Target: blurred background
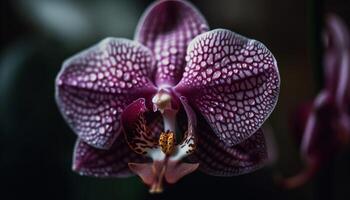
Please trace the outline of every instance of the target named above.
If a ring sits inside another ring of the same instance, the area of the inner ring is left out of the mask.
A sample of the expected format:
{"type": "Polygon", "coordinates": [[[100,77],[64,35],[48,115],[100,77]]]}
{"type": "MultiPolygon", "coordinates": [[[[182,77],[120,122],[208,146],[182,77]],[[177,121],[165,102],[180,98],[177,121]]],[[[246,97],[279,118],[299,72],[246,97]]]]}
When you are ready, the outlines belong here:
{"type": "Polygon", "coordinates": [[[63,120],[57,109],[54,99],[54,80],[64,60],[75,53],[92,45],[108,36],[132,38],[139,18],[145,9],[153,1],[147,0],[107,0],[103,1],[93,0],[16,0],[0,2],[1,23],[0,28],[0,185],[0,199],[63,199],[67,200],[94,199],[104,200],[115,199],[176,199],[193,197],[241,199],[350,199],[350,151],[340,153],[332,162],[330,169],[320,173],[314,180],[302,187],[292,190],[281,189],[273,182],[276,177],[293,175],[303,168],[303,163],[300,159],[298,143],[290,127],[290,117],[300,103],[310,100],[316,95],[322,84],[321,49],[319,38],[324,12],[335,12],[350,25],[350,2],[345,0],[330,0],[326,1],[308,0],[292,0],[288,1],[272,0],[195,0],[191,1],[205,16],[211,28],[226,28],[263,42],[273,53],[278,61],[282,82],[279,103],[267,123],[274,134],[278,153],[275,163],[251,174],[236,177],[224,178],[208,176],[198,172],[186,177],[160,195],[149,195],[148,190],[137,177],[122,179],[100,179],[80,176],[71,170],[73,148],[76,137],[63,120]]]}

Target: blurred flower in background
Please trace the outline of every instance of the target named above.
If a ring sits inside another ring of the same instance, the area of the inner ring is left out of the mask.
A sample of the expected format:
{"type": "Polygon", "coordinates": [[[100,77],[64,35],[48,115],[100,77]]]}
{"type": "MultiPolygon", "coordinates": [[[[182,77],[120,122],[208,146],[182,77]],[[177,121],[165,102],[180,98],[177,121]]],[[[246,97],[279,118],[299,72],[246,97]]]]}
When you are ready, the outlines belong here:
{"type": "Polygon", "coordinates": [[[325,32],[324,37],[324,44],[325,48],[323,61],[325,82],[323,90],[319,93],[312,103],[307,103],[300,107],[295,118],[295,131],[299,131],[303,132],[301,146],[301,153],[306,163],[306,168],[299,174],[293,177],[283,180],[281,183],[284,187],[293,188],[300,186],[310,179],[330,160],[334,157],[337,152],[350,143],[350,56],[349,52],[350,46],[350,35],[345,23],[339,17],[334,14],[329,14],[326,18],[325,32]]]}

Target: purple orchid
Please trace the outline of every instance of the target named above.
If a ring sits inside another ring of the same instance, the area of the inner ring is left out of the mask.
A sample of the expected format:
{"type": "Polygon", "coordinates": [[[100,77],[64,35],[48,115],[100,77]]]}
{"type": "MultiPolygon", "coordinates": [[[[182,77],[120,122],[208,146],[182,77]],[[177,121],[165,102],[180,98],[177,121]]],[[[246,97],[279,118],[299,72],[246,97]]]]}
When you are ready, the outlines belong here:
{"type": "Polygon", "coordinates": [[[325,87],[323,89],[311,103],[306,103],[298,110],[298,120],[294,125],[298,131],[303,131],[301,146],[301,153],[306,163],[306,169],[297,175],[282,181],[283,186],[290,188],[295,188],[305,183],[315,175],[323,165],[330,160],[339,149],[350,141],[350,85],[349,81],[350,71],[350,58],[349,52],[350,42],[349,33],[344,22],[338,17],[334,15],[329,15],[326,19],[326,27],[324,41],[325,45],[324,64],[325,87]]]}
{"type": "Polygon", "coordinates": [[[274,108],[278,97],[280,80],[276,60],[268,49],[260,42],[246,38],[228,30],[218,29],[210,31],[205,19],[195,7],[186,1],[172,0],[158,1],[149,7],[139,22],[134,41],[118,38],[107,38],[96,45],[66,60],[56,80],[56,100],[62,115],[79,138],[74,151],[73,170],[85,175],[100,177],[125,177],[136,173],[150,188],[150,192],[161,192],[163,180],[171,184],[198,168],[208,174],[220,176],[231,176],[251,172],[263,164],[267,156],[264,137],[260,128],[274,108]]]}

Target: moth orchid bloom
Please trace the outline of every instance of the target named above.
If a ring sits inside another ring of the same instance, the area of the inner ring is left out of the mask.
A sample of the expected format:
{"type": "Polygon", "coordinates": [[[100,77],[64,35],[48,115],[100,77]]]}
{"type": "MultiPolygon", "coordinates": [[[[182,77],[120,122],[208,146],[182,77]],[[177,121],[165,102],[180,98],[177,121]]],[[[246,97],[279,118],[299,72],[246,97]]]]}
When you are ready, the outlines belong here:
{"type": "Polygon", "coordinates": [[[349,40],[349,33],[344,22],[338,17],[334,15],[329,15],[326,19],[326,27],[324,41],[325,46],[324,63],[324,68],[325,86],[312,103],[305,104],[299,111],[299,119],[296,125],[298,130],[303,129],[301,148],[301,153],[307,165],[305,170],[299,174],[283,181],[282,183],[285,187],[294,188],[299,186],[305,183],[315,175],[321,167],[329,161],[340,148],[349,142],[350,136],[350,91],[349,74],[350,70],[349,49],[350,45],[349,40]]]}
{"type": "Polygon", "coordinates": [[[162,192],[163,182],[171,184],[198,168],[205,173],[222,176],[231,176],[250,172],[262,165],[266,158],[265,140],[260,128],[274,108],[278,97],[280,81],[276,61],[270,51],[260,42],[246,38],[228,30],[218,29],[210,31],[204,18],[195,7],[185,1],[168,0],[156,2],[147,9],[140,21],[133,41],[119,38],[109,38],[65,61],[56,81],[56,99],[62,115],[79,138],[75,146],[73,169],[83,175],[99,177],[125,177],[136,173],[150,188],[150,192],[162,192]]]}

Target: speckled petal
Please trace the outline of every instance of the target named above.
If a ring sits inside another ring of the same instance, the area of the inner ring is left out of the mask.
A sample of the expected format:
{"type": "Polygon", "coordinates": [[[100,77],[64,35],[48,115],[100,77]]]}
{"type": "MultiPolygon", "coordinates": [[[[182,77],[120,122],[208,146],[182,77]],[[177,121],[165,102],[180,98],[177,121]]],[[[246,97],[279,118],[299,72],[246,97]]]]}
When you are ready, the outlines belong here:
{"type": "Polygon", "coordinates": [[[190,44],[187,53],[189,60],[182,79],[175,88],[175,91],[188,98],[189,102],[195,106],[202,114],[220,139],[229,145],[234,145],[240,143],[257,131],[273,110],[277,102],[279,91],[280,79],[276,61],[271,52],[261,43],[255,40],[251,40],[228,30],[221,29],[217,29],[200,35],[195,38],[190,44]]]}
{"type": "Polygon", "coordinates": [[[140,44],[125,39],[107,38],[96,45],[72,57],[65,61],[61,70],[56,79],[56,100],[59,108],[65,119],[77,135],[88,144],[98,148],[109,148],[119,134],[120,130],[120,116],[125,106],[126,106],[138,97],[142,97],[149,98],[152,93],[157,91],[148,78],[150,74],[149,68],[153,65],[152,53],[145,47],[140,44]]]}
{"type": "Polygon", "coordinates": [[[220,140],[216,136],[207,125],[202,124],[204,123],[199,123],[198,136],[198,141],[196,151],[190,157],[191,160],[199,163],[199,170],[210,175],[219,176],[234,176],[251,172],[259,168],[267,162],[267,151],[264,136],[260,128],[254,135],[237,145],[233,146],[227,146],[220,140]]]}
{"type": "Polygon", "coordinates": [[[187,45],[195,36],[208,30],[209,29],[206,21],[199,11],[192,5],[189,2],[176,0],[165,0],[161,1],[158,1],[148,8],[139,22],[135,37],[135,40],[140,42],[150,48],[154,53],[156,60],[156,68],[155,81],[158,86],[163,84],[170,85],[175,85],[181,78],[185,65],[185,57],[187,45]]]}
{"type": "Polygon", "coordinates": [[[129,169],[128,164],[130,162],[145,162],[145,160],[142,156],[135,153],[129,148],[125,141],[121,137],[121,140],[117,140],[111,147],[111,148],[107,150],[94,148],[81,140],[78,140],[76,143],[73,160],[73,170],[82,175],[88,176],[99,177],[127,177],[133,175],[129,169]]]}

